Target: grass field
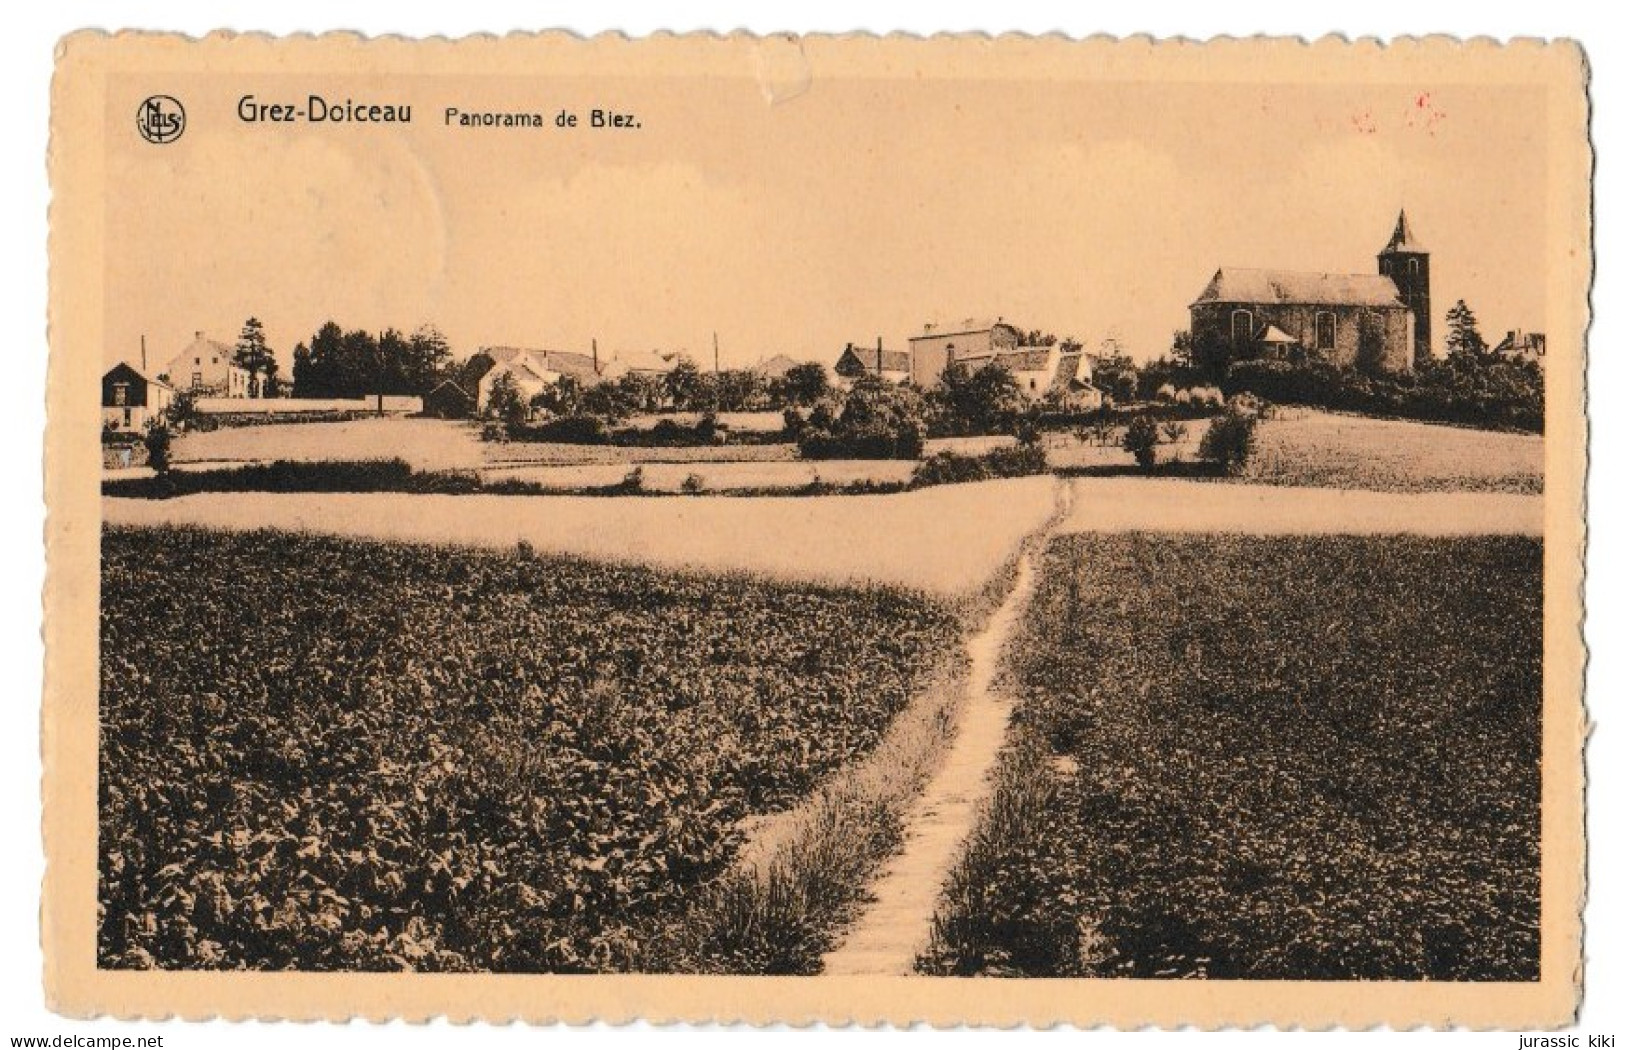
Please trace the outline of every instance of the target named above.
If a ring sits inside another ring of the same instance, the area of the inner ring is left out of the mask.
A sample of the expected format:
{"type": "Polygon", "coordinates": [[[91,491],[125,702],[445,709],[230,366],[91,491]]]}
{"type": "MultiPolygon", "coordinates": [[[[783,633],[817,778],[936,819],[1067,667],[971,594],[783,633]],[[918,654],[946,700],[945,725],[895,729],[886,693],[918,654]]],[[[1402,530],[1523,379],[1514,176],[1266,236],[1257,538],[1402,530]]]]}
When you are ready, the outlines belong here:
{"type": "Polygon", "coordinates": [[[921,970],[939,974],[1336,979],[1532,980],[1539,977],[1542,545],[1531,538],[1284,537],[1118,534],[1053,540],[1036,597],[1012,649],[1007,685],[1017,699],[1015,736],[1001,759],[995,796],[948,887],[921,970]]]}
{"type": "MultiPolygon", "coordinates": [[[[1538,435],[1520,434],[1282,407],[1257,427],[1255,452],[1245,472],[1236,480],[1260,484],[1405,492],[1462,491],[1540,494],[1544,486],[1544,440],[1538,435]]],[[[1104,446],[1066,434],[1053,434],[1047,439],[1050,461],[1059,470],[1078,473],[1133,472],[1134,460],[1115,441],[1104,446]]],[[[1158,446],[1159,462],[1195,460],[1208,420],[1189,420],[1185,439],[1178,444],[1158,446]]]]}
{"type": "Polygon", "coordinates": [[[744,571],[788,579],[838,583],[870,582],[955,595],[977,590],[1012,557],[1021,539],[1041,526],[1054,510],[1055,479],[1036,477],[937,487],[889,496],[787,497],[748,499],[661,497],[626,499],[563,496],[415,495],[388,493],[230,493],[197,495],[168,500],[104,499],[102,516],[109,524],[198,526],[235,531],[262,528],[511,550],[521,539],[540,551],[714,571],[744,571]]]}
{"type": "Polygon", "coordinates": [[[1258,428],[1258,446],[1247,473],[1248,480],[1277,484],[1407,491],[1456,490],[1540,494],[1544,486],[1544,442],[1541,436],[1284,408],[1258,428]]]}
{"type": "Polygon", "coordinates": [[[702,576],[555,558],[279,534],[108,528],[102,540],[99,965],[120,968],[598,971],[637,969],[681,936],[692,892],[727,868],[746,818],[783,809],[873,749],[904,704],[959,651],[960,620],[941,602],[913,592],[772,584],[741,576],[702,576]]]}

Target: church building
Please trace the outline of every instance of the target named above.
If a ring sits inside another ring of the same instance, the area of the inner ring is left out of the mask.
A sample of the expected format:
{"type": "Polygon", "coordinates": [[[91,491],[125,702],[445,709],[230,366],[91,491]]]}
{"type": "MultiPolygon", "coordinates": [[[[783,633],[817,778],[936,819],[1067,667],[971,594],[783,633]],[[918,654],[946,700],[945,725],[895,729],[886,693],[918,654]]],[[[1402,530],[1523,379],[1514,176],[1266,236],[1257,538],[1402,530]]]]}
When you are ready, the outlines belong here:
{"type": "Polygon", "coordinates": [[[1377,274],[1345,274],[1224,267],[1218,270],[1191,308],[1191,338],[1197,346],[1222,346],[1231,360],[1259,357],[1320,358],[1340,366],[1404,372],[1431,355],[1429,255],[1415,237],[1402,210],[1390,239],[1377,257],[1377,274]]]}

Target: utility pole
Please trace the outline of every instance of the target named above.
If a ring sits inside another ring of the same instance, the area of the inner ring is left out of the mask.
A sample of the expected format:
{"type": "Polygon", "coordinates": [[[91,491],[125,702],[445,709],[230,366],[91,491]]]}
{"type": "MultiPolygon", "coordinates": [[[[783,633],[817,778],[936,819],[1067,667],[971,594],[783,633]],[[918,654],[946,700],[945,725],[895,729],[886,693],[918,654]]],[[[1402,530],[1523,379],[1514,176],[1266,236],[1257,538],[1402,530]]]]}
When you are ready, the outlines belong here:
{"type": "Polygon", "coordinates": [[[143,332],[140,338],[141,358],[141,370],[144,376],[147,371],[147,353],[145,336],[143,332]]]}
{"type": "Polygon", "coordinates": [[[717,333],[714,329],[713,336],[714,372],[720,373],[720,357],[718,337],[717,333]]]}

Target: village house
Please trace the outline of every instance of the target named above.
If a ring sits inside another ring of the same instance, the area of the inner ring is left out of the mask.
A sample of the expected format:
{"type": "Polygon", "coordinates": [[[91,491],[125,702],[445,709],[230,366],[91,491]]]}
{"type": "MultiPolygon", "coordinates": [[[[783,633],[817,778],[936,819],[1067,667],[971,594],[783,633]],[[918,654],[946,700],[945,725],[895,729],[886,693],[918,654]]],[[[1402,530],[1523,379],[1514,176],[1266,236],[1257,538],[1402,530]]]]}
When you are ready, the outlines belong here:
{"type": "Polygon", "coordinates": [[[1192,344],[1222,347],[1230,358],[1314,356],[1342,367],[1357,366],[1393,372],[1410,370],[1418,359],[1431,355],[1429,254],[1417,241],[1402,210],[1387,246],[1379,253],[1377,274],[1346,274],[1223,267],[1218,270],[1190,308],[1192,344]]]}
{"type": "Polygon", "coordinates": [[[1510,359],[1533,362],[1544,370],[1546,363],[1546,339],[1544,333],[1518,330],[1510,330],[1494,348],[1494,353],[1510,359]]]}
{"type": "Polygon", "coordinates": [[[475,399],[462,385],[448,378],[432,388],[423,398],[423,414],[437,418],[452,419],[470,418],[474,413],[475,399]]]}
{"type": "Polygon", "coordinates": [[[937,386],[941,375],[951,361],[967,362],[984,358],[996,351],[1014,351],[1021,343],[1022,333],[1015,326],[1005,323],[1002,318],[992,321],[966,320],[953,324],[926,323],[919,334],[910,338],[911,380],[920,387],[929,391],[937,386]]]}
{"type": "Polygon", "coordinates": [[[491,388],[504,374],[512,377],[523,401],[528,404],[532,398],[550,389],[564,376],[572,378],[583,388],[595,385],[604,378],[605,369],[593,355],[572,352],[530,349],[513,347],[487,347],[478,352],[493,360],[493,365],[481,378],[478,385],[476,408],[482,413],[488,408],[491,388]]]}
{"type": "Polygon", "coordinates": [[[155,378],[149,377],[126,362],[120,362],[103,375],[102,387],[103,424],[105,428],[130,431],[144,430],[151,422],[164,420],[173,401],[174,391],[169,385],[155,378]]]}
{"type": "Polygon", "coordinates": [[[898,384],[909,382],[912,377],[909,352],[885,351],[882,339],[877,337],[876,346],[872,348],[858,346],[849,342],[833,368],[838,386],[849,387],[862,376],[874,375],[898,384]]]}
{"type": "Polygon", "coordinates": [[[235,347],[207,338],[203,331],[196,331],[192,342],[173,357],[159,375],[172,389],[190,392],[202,397],[246,398],[250,396],[250,376],[248,371],[234,364],[235,347]]]}
{"type": "Polygon", "coordinates": [[[802,363],[784,354],[777,354],[761,360],[753,369],[768,380],[781,379],[793,368],[797,367],[802,363]]]}

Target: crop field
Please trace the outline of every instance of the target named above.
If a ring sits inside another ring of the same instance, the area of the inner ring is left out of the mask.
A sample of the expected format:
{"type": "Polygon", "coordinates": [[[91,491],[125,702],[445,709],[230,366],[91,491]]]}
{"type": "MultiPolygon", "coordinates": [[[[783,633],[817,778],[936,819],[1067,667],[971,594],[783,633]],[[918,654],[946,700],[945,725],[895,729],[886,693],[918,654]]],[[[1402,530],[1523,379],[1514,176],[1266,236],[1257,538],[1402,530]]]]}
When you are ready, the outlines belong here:
{"type": "Polygon", "coordinates": [[[1121,534],[1056,538],[1005,674],[1016,703],[1014,737],[1001,759],[995,795],[949,884],[921,970],[939,974],[1335,979],[1535,980],[1539,976],[1542,544],[1531,537],[1282,537],[1121,534]]]}
{"type": "MultiPolygon", "coordinates": [[[[683,463],[642,463],[642,486],[645,491],[676,493],[685,491],[685,486],[701,492],[760,491],[794,492],[816,482],[839,486],[857,482],[901,484],[910,480],[917,462],[910,460],[759,461],[749,462],[694,459],[683,463]]],[[[628,465],[595,464],[516,467],[481,472],[486,481],[511,480],[540,485],[563,492],[615,485],[627,474],[628,465]]]]}
{"type": "Polygon", "coordinates": [[[940,601],[902,590],[773,585],[739,575],[702,576],[545,557],[279,534],[109,528],[103,532],[98,963],[113,968],[608,971],[639,968],[678,922],[690,891],[723,870],[740,843],[740,821],[790,806],[831,773],[869,752],[923,679],[958,657],[960,622],[940,601]]]}

